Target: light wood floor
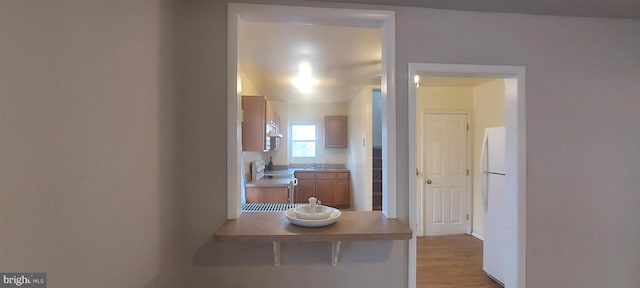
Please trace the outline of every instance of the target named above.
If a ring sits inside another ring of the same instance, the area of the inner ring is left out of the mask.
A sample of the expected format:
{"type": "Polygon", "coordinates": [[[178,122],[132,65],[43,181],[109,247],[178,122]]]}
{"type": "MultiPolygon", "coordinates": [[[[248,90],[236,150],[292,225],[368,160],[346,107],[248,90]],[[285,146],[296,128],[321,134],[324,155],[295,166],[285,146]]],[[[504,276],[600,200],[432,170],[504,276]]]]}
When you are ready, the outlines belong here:
{"type": "Polygon", "coordinates": [[[429,288],[436,287],[440,288],[493,287],[502,287],[491,280],[482,269],[482,241],[467,235],[453,235],[455,236],[417,237],[417,288],[429,288]]]}

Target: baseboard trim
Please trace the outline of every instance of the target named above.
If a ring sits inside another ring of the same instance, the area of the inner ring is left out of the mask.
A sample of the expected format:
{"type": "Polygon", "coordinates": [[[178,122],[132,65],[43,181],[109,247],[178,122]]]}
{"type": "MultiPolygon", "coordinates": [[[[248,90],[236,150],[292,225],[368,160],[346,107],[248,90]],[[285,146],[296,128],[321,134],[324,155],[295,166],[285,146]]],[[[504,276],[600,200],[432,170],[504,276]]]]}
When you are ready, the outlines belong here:
{"type": "Polygon", "coordinates": [[[470,235],[478,239],[483,241],[483,239],[482,235],[480,235],[474,232],[473,231],[470,235]]]}

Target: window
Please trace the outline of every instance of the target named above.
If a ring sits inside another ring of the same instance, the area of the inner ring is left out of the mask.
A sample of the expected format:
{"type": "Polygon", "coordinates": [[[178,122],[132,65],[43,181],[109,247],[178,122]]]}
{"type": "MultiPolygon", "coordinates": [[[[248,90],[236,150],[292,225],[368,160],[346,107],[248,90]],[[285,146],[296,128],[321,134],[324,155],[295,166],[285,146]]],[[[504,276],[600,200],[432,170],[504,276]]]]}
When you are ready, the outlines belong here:
{"type": "Polygon", "coordinates": [[[316,157],[316,142],[317,138],[316,125],[314,124],[291,124],[291,158],[301,158],[303,157],[308,158],[316,157]]]}

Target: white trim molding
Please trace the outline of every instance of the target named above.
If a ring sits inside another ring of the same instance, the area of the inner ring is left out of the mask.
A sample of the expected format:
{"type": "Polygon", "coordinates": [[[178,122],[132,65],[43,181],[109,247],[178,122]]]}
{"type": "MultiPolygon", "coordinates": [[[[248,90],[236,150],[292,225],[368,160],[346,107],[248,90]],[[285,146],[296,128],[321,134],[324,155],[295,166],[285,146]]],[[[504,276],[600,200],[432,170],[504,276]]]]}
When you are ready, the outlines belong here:
{"type": "Polygon", "coordinates": [[[470,235],[482,241],[484,241],[483,236],[475,232],[472,232],[470,235]]]}
{"type": "Polygon", "coordinates": [[[228,28],[227,41],[227,145],[227,219],[235,219],[239,217],[241,209],[242,181],[242,172],[241,141],[242,137],[241,125],[237,124],[242,122],[241,103],[241,99],[238,95],[241,89],[238,55],[238,22],[240,19],[240,8],[229,4],[227,30],[228,28]],[[229,191],[236,191],[235,193],[229,191]]]}

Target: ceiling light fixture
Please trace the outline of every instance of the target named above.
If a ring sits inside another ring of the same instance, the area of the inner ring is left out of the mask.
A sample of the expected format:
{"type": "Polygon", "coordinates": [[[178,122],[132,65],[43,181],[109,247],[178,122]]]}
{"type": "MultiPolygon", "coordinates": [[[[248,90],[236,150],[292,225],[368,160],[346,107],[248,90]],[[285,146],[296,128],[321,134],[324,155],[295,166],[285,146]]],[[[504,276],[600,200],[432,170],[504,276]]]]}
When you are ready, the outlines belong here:
{"type": "Polygon", "coordinates": [[[301,62],[298,67],[299,70],[297,75],[292,80],[293,85],[303,94],[309,94],[313,86],[317,84],[317,80],[313,78],[312,73],[311,65],[307,62],[301,62]]]}
{"type": "Polygon", "coordinates": [[[416,74],[414,77],[414,82],[416,86],[417,89],[419,87],[419,83],[420,79],[419,75],[416,74]]]}

